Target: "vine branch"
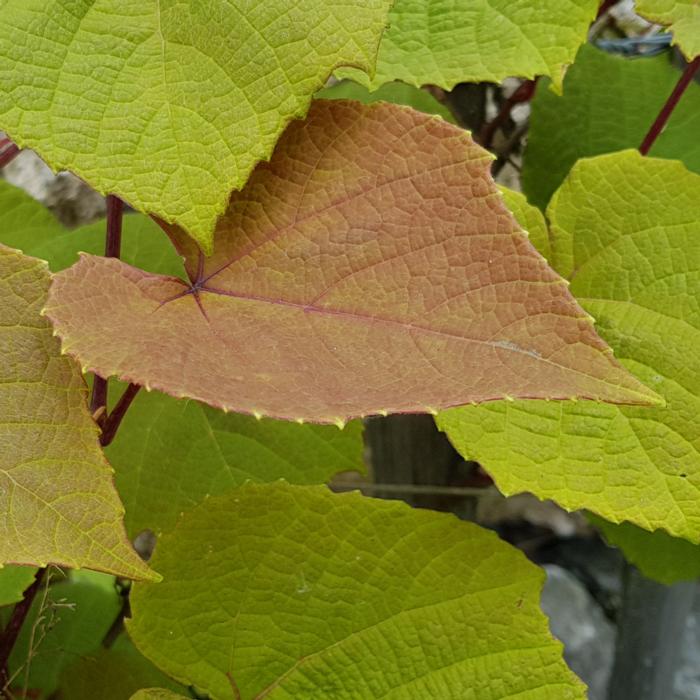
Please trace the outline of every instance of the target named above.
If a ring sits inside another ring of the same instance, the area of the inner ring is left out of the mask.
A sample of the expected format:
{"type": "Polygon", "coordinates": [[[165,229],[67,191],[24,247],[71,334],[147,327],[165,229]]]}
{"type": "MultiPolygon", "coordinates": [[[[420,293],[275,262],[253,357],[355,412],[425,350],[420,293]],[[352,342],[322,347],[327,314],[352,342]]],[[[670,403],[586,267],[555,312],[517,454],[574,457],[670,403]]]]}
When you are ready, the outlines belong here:
{"type": "MultiPolygon", "coordinates": [[[[106,201],[107,210],[106,225],[105,257],[119,258],[121,250],[123,203],[121,199],[113,195],[108,195],[106,201]]],[[[90,410],[94,419],[103,431],[107,420],[107,401],[108,381],[95,373],[90,403],[90,410]]]]}
{"type": "Polygon", "coordinates": [[[100,443],[102,447],[108,446],[114,438],[123,418],[131,404],[141,388],[140,386],[132,383],[127,387],[114,408],[105,419],[103,422],[102,431],[100,438],[100,443]]]}
{"type": "Polygon", "coordinates": [[[36,573],[33,582],[25,591],[22,600],[15,605],[7,625],[0,636],[0,683],[2,683],[2,697],[9,697],[7,686],[9,682],[8,667],[8,661],[18,637],[23,624],[30,610],[35,597],[40,587],[47,568],[39,568],[36,573]]]}
{"type": "Polygon", "coordinates": [[[490,148],[496,131],[507,122],[514,107],[518,104],[530,101],[535,94],[537,79],[524,81],[509,97],[505,99],[500,108],[498,113],[494,119],[484,125],[479,135],[479,142],[485,148],[490,148]]]}
{"type": "Polygon", "coordinates": [[[692,79],[700,67],[700,56],[698,56],[692,62],[688,63],[677,83],[642,142],[639,148],[639,152],[643,155],[647,155],[652,146],[665,127],[670,117],[692,79]]]}
{"type": "Polygon", "coordinates": [[[0,168],[4,168],[19,154],[21,150],[18,146],[8,139],[3,139],[0,143],[0,168]]]}

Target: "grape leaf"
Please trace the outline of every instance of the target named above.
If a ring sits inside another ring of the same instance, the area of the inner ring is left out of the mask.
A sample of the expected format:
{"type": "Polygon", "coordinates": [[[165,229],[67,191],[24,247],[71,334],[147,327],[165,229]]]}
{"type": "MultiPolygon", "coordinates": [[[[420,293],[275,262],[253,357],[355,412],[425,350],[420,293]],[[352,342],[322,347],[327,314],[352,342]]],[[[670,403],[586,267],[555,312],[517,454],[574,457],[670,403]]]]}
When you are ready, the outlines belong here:
{"type": "Polygon", "coordinates": [[[700,546],[681,538],[673,537],[662,530],[648,531],[627,522],[615,524],[596,516],[588,516],[592,522],[602,533],[607,542],[620,548],[627,559],[632,563],[647,577],[667,585],[672,585],[680,581],[697,579],[700,575],[700,546]]]}
{"type": "Polygon", "coordinates": [[[590,23],[596,17],[598,0],[507,0],[474,0],[470,2],[456,2],[452,0],[396,0],[389,16],[389,26],[381,41],[376,73],[373,77],[356,70],[337,71],[339,75],[351,77],[373,89],[391,80],[399,80],[415,86],[436,85],[449,90],[460,82],[500,82],[508,76],[533,77],[537,75],[549,75],[559,86],[569,63],[573,63],[578,49],[586,40],[590,23]]]}
{"type": "MultiPolygon", "coordinates": [[[[166,699],[183,697],[187,690],[172,680],[156,667],[137,650],[126,635],[122,633],[110,649],[101,649],[77,659],[65,669],[61,677],[60,688],[60,700],[129,700],[136,692],[138,698],[140,689],[161,686],[162,692],[179,691],[183,696],[175,695],[160,696],[166,699]]],[[[152,697],[160,699],[157,695],[152,697]]]]}
{"type": "Polygon", "coordinates": [[[274,481],[281,478],[293,483],[308,484],[323,483],[340,471],[355,470],[364,471],[361,421],[353,421],[341,432],[334,426],[307,425],[224,413],[193,401],[177,400],[163,394],[141,392],[126,414],[115,440],[105,452],[116,473],[116,485],[126,509],[125,523],[132,536],[147,528],[159,533],[172,528],[180,514],[211,495],[223,493],[249,480],[260,482],[274,481]]]}
{"type": "Polygon", "coordinates": [[[262,164],[219,222],[214,255],[206,260],[187,236],[170,227],[171,236],[185,257],[191,282],[148,274],[112,259],[83,256],[78,264],[55,276],[46,310],[63,342],[63,348],[91,370],[239,412],[334,423],[373,413],[422,411],[507,396],[580,397],[635,403],[652,403],[656,396],[621,369],[565,286],[530,245],[503,204],[489,173],[490,155],[474,144],[467,133],[441,120],[396,105],[317,100],[307,121],[294,123],[281,140],[270,164],[262,164]]]}
{"type": "Polygon", "coordinates": [[[697,0],[636,0],[635,8],[638,13],[653,22],[669,26],[674,36],[673,43],[678,45],[689,61],[700,55],[700,5],[697,0]]]}
{"type": "Polygon", "coordinates": [[[142,652],[172,676],[216,699],[286,698],[388,698],[413,700],[470,696],[486,700],[519,695],[535,698],[584,698],[583,688],[561,659],[561,645],[552,638],[538,603],[544,573],[492,533],[447,515],[409,509],[405,504],[365,498],[358,493],[337,495],[320,486],[295,486],[280,483],[246,486],[193,509],[158,543],[152,564],[164,573],[164,582],[156,586],[135,585],[132,596],[133,620],[126,620],[129,633],[142,652]]]}
{"type": "Polygon", "coordinates": [[[350,99],[359,101],[366,104],[382,101],[409,106],[419,111],[440,116],[450,123],[456,123],[454,116],[448,108],[434,97],[426,90],[396,81],[384,84],[372,93],[364,86],[351,80],[343,80],[330,87],[322,89],[315,96],[320,99],[350,99]]]}
{"type": "Polygon", "coordinates": [[[664,396],[667,406],[642,409],[589,403],[503,402],[448,411],[438,417],[438,423],[464,457],[480,461],[506,495],[529,490],[541,498],[551,498],[568,509],[586,508],[616,524],[626,520],[648,530],[663,528],[670,534],[700,543],[700,431],[696,428],[700,406],[700,316],[700,175],[688,172],[679,162],[645,158],[633,150],[579,161],[549,206],[553,267],[571,281],[571,290],[596,319],[598,331],[612,345],[623,364],[664,396]]]}
{"type": "Polygon", "coordinates": [[[30,585],[34,579],[36,568],[23,566],[10,566],[0,569],[0,607],[12,604],[19,601],[23,598],[23,593],[30,585]]]}
{"type": "MultiPolygon", "coordinates": [[[[0,180],[0,242],[10,247],[20,249],[26,254],[46,260],[53,271],[64,269],[74,263],[77,258],[77,251],[99,254],[103,254],[105,242],[105,220],[70,230],[61,225],[45,207],[20,189],[0,180]]],[[[138,214],[127,214],[123,217],[121,258],[126,262],[159,274],[181,274],[183,269],[181,260],[160,227],[148,217],[138,214]]]]}
{"type": "Polygon", "coordinates": [[[300,0],[292,4],[278,0],[263,2],[163,3],[158,0],[80,0],[5,0],[0,35],[0,71],[5,77],[0,86],[0,126],[21,146],[34,148],[53,168],[72,170],[100,192],[117,194],[137,209],[179,224],[209,252],[212,233],[218,215],[225,209],[231,190],[241,188],[257,161],[268,158],[286,123],[306,112],[312,96],[336,67],[347,64],[371,71],[391,0],[300,0]]]}
{"type": "MultiPolygon", "coordinates": [[[[544,84],[540,84],[534,98],[522,173],[522,186],[530,202],[543,209],[578,159],[628,148],[637,148],[675,86],[680,74],[667,55],[641,59],[628,59],[606,53],[591,46],[583,46],[576,61],[565,77],[563,95],[556,95],[544,84]]],[[[682,160],[689,169],[700,173],[700,140],[696,137],[700,130],[700,86],[692,83],[675,109],[667,125],[652,147],[651,156],[682,160]]]]}
{"type": "Polygon", "coordinates": [[[133,551],[126,538],[121,518],[123,511],[112,482],[112,475],[98,444],[96,427],[87,409],[85,383],[73,362],[59,354],[59,343],[53,338],[48,322],[39,315],[49,284],[49,274],[45,263],[0,245],[0,431],[0,563],[47,564],[94,568],[133,578],[151,578],[155,576],[133,551]]]}
{"type": "Polygon", "coordinates": [[[21,688],[25,679],[26,664],[29,664],[28,687],[31,692],[27,697],[33,697],[40,693],[42,697],[48,697],[57,689],[62,670],[76,658],[97,651],[121,609],[121,601],[114,587],[110,590],[98,585],[67,581],[50,586],[44,601],[44,589],[37,595],[11,654],[9,668],[11,677],[16,674],[15,688],[21,688]],[[30,660],[30,648],[35,653],[30,660]]]}

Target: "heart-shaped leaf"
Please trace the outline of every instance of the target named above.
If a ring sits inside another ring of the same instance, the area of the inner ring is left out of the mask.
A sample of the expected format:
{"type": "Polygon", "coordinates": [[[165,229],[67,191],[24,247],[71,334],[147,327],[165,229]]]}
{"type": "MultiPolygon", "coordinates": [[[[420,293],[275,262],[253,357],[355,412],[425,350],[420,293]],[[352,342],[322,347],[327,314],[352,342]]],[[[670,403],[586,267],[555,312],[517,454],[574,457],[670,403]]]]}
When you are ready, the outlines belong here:
{"type": "Polygon", "coordinates": [[[337,66],[350,64],[371,72],[391,0],[267,0],[263,2],[163,2],[159,0],[92,0],[5,0],[0,27],[0,125],[19,145],[33,148],[54,168],[74,171],[100,192],[117,194],[136,208],[180,225],[209,250],[216,218],[225,208],[231,190],[241,188],[257,161],[268,158],[286,123],[306,112],[312,96],[337,66]]]}
{"type": "Polygon", "coordinates": [[[575,700],[584,697],[583,687],[562,661],[560,644],[552,638],[538,604],[544,573],[493,533],[445,514],[411,509],[401,503],[366,498],[357,493],[337,495],[321,487],[277,484],[247,485],[192,509],[157,545],[152,564],[165,576],[162,584],[134,586],[129,634],[144,654],[179,681],[193,685],[214,700],[281,700],[289,698],[427,700],[470,697],[489,700],[519,697],[575,700]]]}
{"type": "Polygon", "coordinates": [[[127,539],[121,519],[123,511],[112,482],[112,473],[98,444],[97,429],[87,409],[87,389],[78,369],[70,359],[60,355],[58,342],[53,336],[48,322],[39,315],[50,283],[46,263],[0,245],[0,431],[0,563],[55,564],[98,569],[133,578],[154,578],[153,574],[132,549],[127,539]]]}
{"type": "Polygon", "coordinates": [[[171,227],[170,234],[186,259],[190,282],[145,273],[115,260],[88,256],[55,277],[46,311],[63,341],[63,348],[87,368],[231,410],[281,418],[343,423],[348,418],[387,412],[425,412],[460,404],[521,396],[551,398],[585,397],[608,401],[647,404],[655,395],[623,370],[594,331],[590,317],[577,305],[563,282],[538,255],[505,207],[488,171],[492,157],[473,142],[467,133],[443,121],[397,105],[318,101],[307,120],[290,126],[269,164],[261,164],[242,193],[233,195],[227,214],[217,223],[215,254],[206,259],[187,236],[171,227]]]}

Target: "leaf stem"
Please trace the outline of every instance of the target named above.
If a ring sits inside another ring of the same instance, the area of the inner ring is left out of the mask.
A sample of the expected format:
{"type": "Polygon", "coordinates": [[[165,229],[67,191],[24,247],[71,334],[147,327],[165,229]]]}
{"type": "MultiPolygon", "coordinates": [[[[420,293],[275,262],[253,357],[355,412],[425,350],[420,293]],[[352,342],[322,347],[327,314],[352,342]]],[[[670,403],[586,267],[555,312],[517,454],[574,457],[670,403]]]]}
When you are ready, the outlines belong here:
{"type": "Polygon", "coordinates": [[[686,67],[669,97],[640,145],[639,150],[642,155],[647,155],[652,146],[665,127],[671,115],[694,76],[700,67],[700,55],[690,62],[686,67]]]}
{"type": "Polygon", "coordinates": [[[122,200],[113,195],[108,195],[106,199],[106,206],[107,210],[106,219],[106,234],[105,257],[110,257],[119,258],[121,251],[123,204],[122,200]]]}
{"type": "Polygon", "coordinates": [[[597,13],[596,20],[600,18],[604,14],[615,5],[617,4],[618,0],[604,0],[601,4],[597,13]]]}
{"type": "MultiPolygon", "coordinates": [[[[119,258],[121,250],[123,201],[114,195],[108,195],[106,199],[107,212],[106,223],[105,257],[119,258]]],[[[93,388],[90,403],[90,410],[96,422],[103,430],[107,421],[106,409],[107,405],[108,385],[107,380],[94,373],[93,388]]]]}
{"type": "Polygon", "coordinates": [[[21,149],[15,144],[10,141],[5,142],[7,143],[2,143],[4,147],[0,153],[0,168],[4,168],[20,153],[21,149]]]}
{"type": "Polygon", "coordinates": [[[7,625],[0,636],[0,681],[2,685],[2,697],[10,697],[7,693],[7,685],[9,681],[8,668],[8,661],[18,637],[23,624],[30,610],[35,597],[40,587],[47,568],[39,568],[32,583],[25,591],[22,600],[15,605],[7,625]]]}
{"type": "Polygon", "coordinates": [[[100,438],[100,444],[104,447],[108,446],[113,440],[126,412],[141,388],[140,386],[132,383],[126,388],[115,407],[104,421],[100,438]]]}
{"type": "Polygon", "coordinates": [[[487,149],[491,147],[494,135],[498,128],[504,125],[509,118],[512,111],[515,105],[531,100],[535,93],[537,79],[525,81],[507,98],[503,102],[498,113],[494,119],[484,125],[479,135],[479,141],[482,146],[487,149]]]}

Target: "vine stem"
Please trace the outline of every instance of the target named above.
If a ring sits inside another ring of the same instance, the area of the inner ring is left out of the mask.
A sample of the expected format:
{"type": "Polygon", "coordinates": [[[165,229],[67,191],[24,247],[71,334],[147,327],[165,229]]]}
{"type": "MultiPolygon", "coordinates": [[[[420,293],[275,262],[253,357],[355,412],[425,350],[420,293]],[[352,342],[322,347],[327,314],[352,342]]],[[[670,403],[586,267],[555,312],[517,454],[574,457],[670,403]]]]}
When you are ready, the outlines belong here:
{"type": "Polygon", "coordinates": [[[132,383],[127,387],[114,408],[109,414],[104,421],[100,438],[100,443],[102,447],[108,446],[114,438],[123,418],[131,404],[141,388],[140,386],[132,383]]]}
{"type": "Polygon", "coordinates": [[[652,146],[665,127],[671,115],[694,76],[700,67],[700,56],[698,56],[692,62],[688,63],[677,83],[642,142],[639,148],[639,152],[643,155],[647,155],[652,146]]]}
{"type": "Polygon", "coordinates": [[[479,135],[479,142],[485,148],[490,148],[496,131],[507,122],[514,107],[518,104],[530,101],[535,93],[537,79],[532,80],[526,80],[507,98],[503,102],[496,117],[491,121],[485,124],[479,135]]]}
{"type": "Polygon", "coordinates": [[[4,168],[20,153],[21,149],[15,144],[8,140],[4,140],[2,146],[2,150],[0,153],[0,168],[4,168]]]}
{"type": "MultiPolygon", "coordinates": [[[[121,250],[123,203],[121,199],[113,195],[108,195],[106,201],[107,212],[106,223],[105,257],[119,258],[121,250]]],[[[90,410],[97,424],[104,430],[107,419],[107,401],[108,381],[94,373],[94,378],[90,406],[90,410]]]]}
{"type": "Polygon", "coordinates": [[[2,697],[9,697],[6,686],[9,681],[7,664],[23,624],[30,610],[35,597],[40,587],[47,568],[41,568],[37,570],[33,583],[25,591],[22,600],[15,605],[7,625],[0,636],[0,681],[2,685],[2,697]]]}

